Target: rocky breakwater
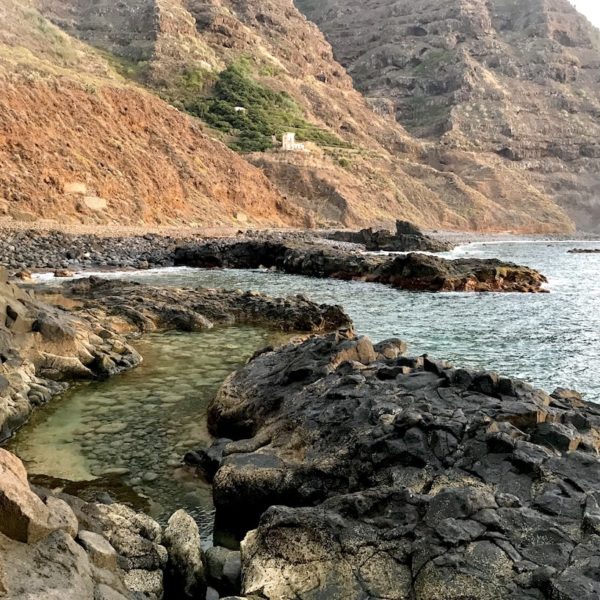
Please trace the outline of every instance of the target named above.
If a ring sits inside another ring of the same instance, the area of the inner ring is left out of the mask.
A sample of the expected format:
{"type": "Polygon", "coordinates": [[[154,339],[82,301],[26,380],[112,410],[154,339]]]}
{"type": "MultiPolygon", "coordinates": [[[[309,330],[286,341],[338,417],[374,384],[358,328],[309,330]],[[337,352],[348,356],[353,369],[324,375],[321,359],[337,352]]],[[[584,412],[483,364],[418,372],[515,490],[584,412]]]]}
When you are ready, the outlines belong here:
{"type": "Polygon", "coordinates": [[[94,277],[63,284],[55,289],[78,304],[72,310],[111,326],[113,330],[128,333],[140,333],[159,330],[201,331],[218,325],[249,324],[260,324],[283,331],[316,332],[330,331],[350,325],[350,320],[341,307],[315,303],[301,295],[284,298],[274,298],[259,292],[200,288],[190,289],[152,287],[138,283],[109,280],[94,277]]]}
{"type": "Polygon", "coordinates": [[[25,421],[34,407],[45,403],[55,394],[63,390],[69,380],[105,377],[137,365],[142,358],[121,336],[103,326],[100,321],[90,319],[83,315],[75,315],[65,309],[40,302],[32,293],[7,282],[7,271],[0,267],[0,441],[25,421]]]}
{"type": "Polygon", "coordinates": [[[195,453],[213,470],[217,522],[241,539],[243,594],[272,600],[287,598],[307,600],[381,598],[398,600],[541,599],[591,600],[600,597],[600,406],[585,403],[577,393],[558,389],[551,396],[524,383],[489,372],[473,372],[425,357],[407,357],[405,344],[395,339],[373,345],[368,339],[340,331],[262,353],[226,381],[209,408],[209,426],[218,439],[210,450],[195,453]]]}
{"type": "Polygon", "coordinates": [[[177,511],[164,529],[152,519],[121,504],[87,503],[75,497],[56,493],[29,485],[24,465],[13,455],[0,448],[0,596],[9,600],[72,598],[78,600],[158,600],[166,594],[173,598],[201,598],[206,589],[205,574],[198,527],[192,518],[183,511],[177,511]]]}
{"type": "Polygon", "coordinates": [[[368,281],[388,284],[398,288],[419,291],[485,291],[512,292],[540,292],[547,279],[534,269],[492,259],[465,259],[451,260],[419,253],[396,256],[375,256],[328,244],[322,240],[295,240],[281,236],[242,240],[212,240],[204,243],[179,246],[175,253],[175,264],[194,267],[255,269],[260,267],[273,268],[288,273],[313,277],[368,281]]]}
{"type": "Polygon", "coordinates": [[[416,226],[410,222],[397,220],[395,233],[384,229],[376,230],[369,228],[358,231],[336,231],[323,234],[326,238],[331,240],[361,244],[369,251],[412,252],[416,251],[429,252],[444,252],[449,251],[453,248],[453,244],[426,235],[416,226]]]}

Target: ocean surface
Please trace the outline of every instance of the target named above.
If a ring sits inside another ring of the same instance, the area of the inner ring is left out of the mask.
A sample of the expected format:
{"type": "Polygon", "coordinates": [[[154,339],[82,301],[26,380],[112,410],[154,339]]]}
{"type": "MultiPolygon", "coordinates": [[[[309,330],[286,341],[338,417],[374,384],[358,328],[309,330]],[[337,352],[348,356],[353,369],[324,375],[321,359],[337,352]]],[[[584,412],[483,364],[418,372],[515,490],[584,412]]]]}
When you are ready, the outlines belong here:
{"type": "MultiPolygon", "coordinates": [[[[400,291],[378,284],[311,279],[265,271],[211,270],[176,268],[138,272],[101,273],[105,276],[163,285],[217,287],[259,290],[275,295],[305,294],[316,301],[341,304],[354,321],[357,331],[377,341],[396,336],[408,341],[410,352],[451,360],[458,366],[495,370],[506,375],[522,378],[550,392],[559,386],[580,390],[588,400],[600,402],[600,254],[568,254],[573,247],[600,248],[600,242],[504,242],[472,244],[455,249],[448,257],[496,257],[537,268],[548,277],[547,294],[462,293],[429,293],[400,291]]],[[[105,381],[79,384],[34,413],[32,420],[15,435],[9,447],[26,462],[29,472],[80,482],[108,476],[113,483],[102,483],[107,492],[117,494],[123,484],[149,503],[145,510],[162,521],[181,506],[187,509],[200,524],[205,544],[210,542],[213,512],[210,486],[180,464],[185,451],[210,443],[205,421],[206,407],[227,375],[241,365],[258,348],[283,339],[282,335],[259,327],[221,327],[194,334],[177,332],[147,335],[136,344],[145,359],[141,367],[105,381]]]]}
{"type": "Polygon", "coordinates": [[[408,342],[410,354],[426,354],[436,358],[451,360],[457,366],[494,370],[505,375],[524,379],[549,392],[560,386],[578,390],[589,400],[600,402],[600,254],[569,254],[568,250],[574,248],[600,248],[600,242],[577,241],[563,242],[535,242],[521,241],[480,243],[463,246],[443,255],[451,258],[466,257],[499,258],[538,269],[548,277],[547,294],[462,293],[429,293],[401,291],[378,284],[314,279],[265,271],[211,270],[176,268],[125,273],[101,273],[106,277],[127,279],[159,285],[219,287],[261,291],[277,296],[301,293],[318,302],[341,304],[353,320],[358,333],[367,335],[376,341],[391,337],[400,337],[408,342]]]}

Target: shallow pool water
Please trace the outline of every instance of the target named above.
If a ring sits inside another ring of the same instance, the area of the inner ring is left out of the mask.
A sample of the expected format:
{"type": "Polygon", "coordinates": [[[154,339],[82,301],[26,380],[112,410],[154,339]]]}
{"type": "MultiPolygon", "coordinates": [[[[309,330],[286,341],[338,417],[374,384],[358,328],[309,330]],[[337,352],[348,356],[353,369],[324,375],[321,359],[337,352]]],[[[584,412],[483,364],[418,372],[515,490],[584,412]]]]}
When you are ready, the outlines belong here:
{"type": "Polygon", "coordinates": [[[206,541],[212,528],[212,503],[210,486],[197,478],[191,470],[181,465],[181,458],[186,451],[207,444],[210,439],[206,426],[206,406],[225,378],[259,348],[280,339],[279,335],[261,328],[242,326],[216,329],[194,334],[174,332],[148,335],[135,344],[145,359],[140,367],[105,381],[78,384],[36,412],[10,443],[10,449],[25,461],[30,474],[51,476],[72,481],[83,481],[105,476],[119,477],[140,495],[148,498],[152,515],[162,521],[182,506],[199,521],[206,541]]]}

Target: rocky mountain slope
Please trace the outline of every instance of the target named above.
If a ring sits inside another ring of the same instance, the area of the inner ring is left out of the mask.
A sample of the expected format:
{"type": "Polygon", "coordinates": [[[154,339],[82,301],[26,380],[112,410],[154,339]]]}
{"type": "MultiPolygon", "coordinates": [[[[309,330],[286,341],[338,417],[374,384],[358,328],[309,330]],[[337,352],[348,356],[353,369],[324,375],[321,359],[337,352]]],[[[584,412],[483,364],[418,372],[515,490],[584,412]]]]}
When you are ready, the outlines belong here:
{"type": "Polygon", "coordinates": [[[393,119],[393,104],[386,100],[366,101],[356,90],[319,30],[302,16],[290,0],[129,0],[122,2],[79,0],[7,0],[1,10],[9,27],[0,34],[3,79],[0,112],[0,211],[21,219],[48,217],[88,222],[233,224],[241,222],[260,225],[387,225],[402,217],[425,227],[490,230],[569,231],[574,227],[570,218],[526,173],[507,168],[501,156],[480,157],[469,149],[445,147],[415,138],[393,119]],[[282,153],[271,150],[273,136],[289,130],[306,142],[309,152],[282,153]]]}
{"type": "Polygon", "coordinates": [[[13,0],[0,3],[0,20],[4,24],[0,32],[0,210],[18,220],[32,220],[36,218],[121,224],[191,222],[213,225],[232,222],[242,214],[258,223],[285,225],[294,221],[286,212],[283,198],[259,171],[204,131],[201,123],[170,107],[154,95],[126,83],[98,53],[63,33],[33,9],[13,0]]]}
{"type": "Polygon", "coordinates": [[[368,97],[391,103],[396,119],[417,136],[438,142],[441,148],[473,151],[482,162],[500,157],[505,168],[528,179],[538,190],[553,197],[584,229],[600,227],[600,201],[597,191],[600,180],[600,121],[600,33],[566,0],[533,0],[525,3],[512,0],[453,0],[442,3],[429,0],[323,0],[297,0],[297,6],[325,32],[335,51],[336,58],[347,67],[357,87],[368,97]]]}

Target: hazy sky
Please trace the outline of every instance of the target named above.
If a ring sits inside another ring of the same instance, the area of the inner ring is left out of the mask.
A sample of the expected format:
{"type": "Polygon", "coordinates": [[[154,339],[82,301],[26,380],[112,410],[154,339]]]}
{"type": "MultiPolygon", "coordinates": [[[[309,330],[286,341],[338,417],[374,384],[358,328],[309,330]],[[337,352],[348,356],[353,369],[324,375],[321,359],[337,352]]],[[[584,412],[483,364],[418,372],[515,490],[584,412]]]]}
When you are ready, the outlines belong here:
{"type": "Polygon", "coordinates": [[[586,15],[590,21],[598,27],[600,27],[600,0],[571,0],[572,4],[574,4],[580,12],[586,15]]]}

